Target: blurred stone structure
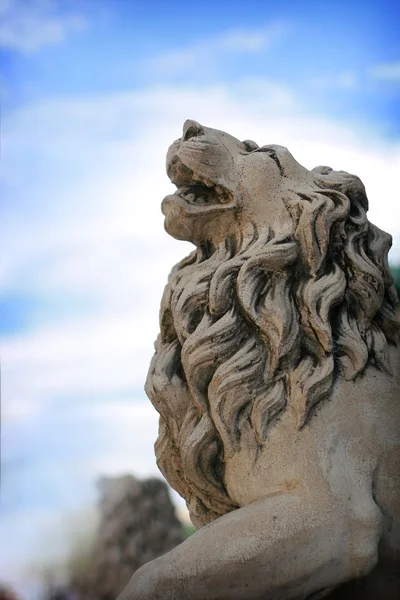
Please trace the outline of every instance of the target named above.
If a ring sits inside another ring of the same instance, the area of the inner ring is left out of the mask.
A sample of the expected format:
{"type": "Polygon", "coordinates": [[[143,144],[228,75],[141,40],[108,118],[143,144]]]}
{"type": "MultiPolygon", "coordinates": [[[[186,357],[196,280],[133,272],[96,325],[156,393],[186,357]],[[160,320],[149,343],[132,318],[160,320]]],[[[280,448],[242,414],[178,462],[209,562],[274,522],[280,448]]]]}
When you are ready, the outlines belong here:
{"type": "Polygon", "coordinates": [[[100,518],[98,532],[93,549],[90,573],[70,582],[82,597],[98,600],[114,600],[138,568],[177,546],[183,539],[183,527],[176,515],[175,508],[170,498],[167,485],[158,478],[151,478],[141,481],[130,475],[113,478],[104,477],[99,480],[98,485],[100,496],[99,508],[100,518]]]}
{"type": "Polygon", "coordinates": [[[18,600],[18,596],[17,595],[8,585],[0,583],[0,600],[18,600]]]}

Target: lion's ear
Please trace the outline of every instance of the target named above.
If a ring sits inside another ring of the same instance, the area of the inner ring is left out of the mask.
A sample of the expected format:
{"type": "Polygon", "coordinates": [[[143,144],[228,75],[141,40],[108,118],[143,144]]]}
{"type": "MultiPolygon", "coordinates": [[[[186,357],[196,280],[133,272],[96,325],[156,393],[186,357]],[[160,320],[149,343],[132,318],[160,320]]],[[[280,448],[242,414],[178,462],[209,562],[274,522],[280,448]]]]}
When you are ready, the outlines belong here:
{"type": "Polygon", "coordinates": [[[259,146],[254,141],[250,140],[245,140],[241,143],[245,146],[246,151],[251,152],[259,148],[259,146]]]}

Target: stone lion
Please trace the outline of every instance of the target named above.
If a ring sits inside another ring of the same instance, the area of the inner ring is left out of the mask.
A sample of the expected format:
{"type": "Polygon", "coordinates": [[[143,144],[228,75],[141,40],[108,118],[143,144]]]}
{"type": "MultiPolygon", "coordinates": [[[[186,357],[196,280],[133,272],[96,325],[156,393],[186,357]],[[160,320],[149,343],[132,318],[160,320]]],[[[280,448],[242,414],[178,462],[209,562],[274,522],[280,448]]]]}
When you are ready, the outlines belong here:
{"type": "Polygon", "coordinates": [[[160,332],[145,389],[161,416],[156,452],[159,467],[170,484],[185,498],[192,520],[200,530],[177,548],[136,572],[123,598],[203,599],[274,599],[334,597],[400,599],[400,381],[399,324],[395,315],[397,297],[386,259],[392,238],[367,220],[368,200],[360,178],[325,166],[309,170],[301,166],[284,147],[275,145],[259,147],[252,141],[241,142],[228,134],[186,121],[182,138],[173,143],[167,154],[167,173],[178,190],[162,202],[166,231],[177,239],[191,241],[197,249],[173,268],[161,302],[160,332]]]}

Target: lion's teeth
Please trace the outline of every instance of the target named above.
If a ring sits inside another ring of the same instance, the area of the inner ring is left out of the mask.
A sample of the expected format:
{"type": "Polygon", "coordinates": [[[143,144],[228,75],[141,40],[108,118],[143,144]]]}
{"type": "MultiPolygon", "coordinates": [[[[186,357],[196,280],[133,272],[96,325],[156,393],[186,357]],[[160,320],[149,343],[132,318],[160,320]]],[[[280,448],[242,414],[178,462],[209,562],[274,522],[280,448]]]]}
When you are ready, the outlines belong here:
{"type": "Polygon", "coordinates": [[[196,198],[195,194],[194,193],[190,193],[185,196],[185,199],[190,202],[194,202],[196,198]]]}

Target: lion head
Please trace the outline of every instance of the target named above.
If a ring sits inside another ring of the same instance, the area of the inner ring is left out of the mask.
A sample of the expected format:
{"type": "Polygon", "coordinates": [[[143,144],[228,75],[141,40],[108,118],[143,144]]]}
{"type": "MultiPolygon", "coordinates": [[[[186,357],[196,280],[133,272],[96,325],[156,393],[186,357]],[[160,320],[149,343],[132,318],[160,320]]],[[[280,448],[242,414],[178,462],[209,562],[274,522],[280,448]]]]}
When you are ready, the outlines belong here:
{"type": "Polygon", "coordinates": [[[162,202],[166,230],[174,237],[192,242],[197,249],[173,269],[164,293],[160,315],[161,328],[145,389],[160,414],[160,429],[156,449],[159,467],[172,486],[186,499],[192,516],[199,526],[236,507],[224,486],[224,462],[241,449],[243,424],[260,447],[267,443],[269,430],[289,405],[297,414],[298,428],[306,427],[322,400],[327,400],[340,377],[350,381],[362,375],[369,363],[389,372],[388,345],[397,343],[400,328],[395,315],[397,297],[386,259],[392,238],[367,220],[368,201],[363,184],[357,176],[320,166],[310,171],[300,165],[284,147],[273,145],[259,147],[252,141],[242,142],[223,132],[203,127],[193,121],[185,122],[182,138],[173,143],[167,154],[167,173],[178,190],[162,202]]]}

